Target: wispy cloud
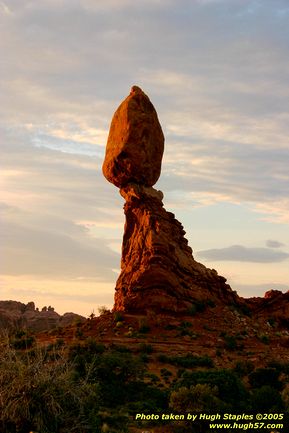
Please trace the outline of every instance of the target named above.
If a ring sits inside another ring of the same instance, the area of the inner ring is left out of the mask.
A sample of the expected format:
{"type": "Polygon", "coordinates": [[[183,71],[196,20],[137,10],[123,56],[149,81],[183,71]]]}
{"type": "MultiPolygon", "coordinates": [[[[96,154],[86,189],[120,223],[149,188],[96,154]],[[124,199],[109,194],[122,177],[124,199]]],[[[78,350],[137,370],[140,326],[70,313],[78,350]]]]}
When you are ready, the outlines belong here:
{"type": "Polygon", "coordinates": [[[284,243],[280,242],[276,240],[267,240],[266,242],[266,246],[270,248],[279,248],[285,246],[284,243]]]}
{"type": "MultiPolygon", "coordinates": [[[[4,185],[2,199],[6,206],[6,241],[10,259],[9,270],[15,273],[33,270],[33,262],[37,264],[33,272],[46,276],[50,262],[59,278],[62,271],[67,275],[82,276],[83,271],[92,278],[115,280],[112,269],[118,268],[116,251],[122,235],[123,201],[115,188],[104,180],[101,171],[105,143],[111,117],[118,104],[128,93],[132,84],[139,84],[149,96],[157,109],[166,137],[162,174],[157,186],[165,192],[165,205],[188,209],[211,206],[224,202],[242,204],[263,217],[264,240],[268,237],[267,224],[289,225],[288,143],[289,119],[288,0],[249,1],[211,0],[180,1],[174,0],[108,0],[104,2],[59,0],[0,1],[1,38],[0,45],[5,61],[2,66],[0,88],[1,147],[5,168],[1,173],[4,185]]],[[[267,248],[230,247],[215,252],[216,257],[231,257],[264,263],[285,261],[288,254],[270,241],[267,248]]],[[[283,239],[273,232],[272,239],[283,239]]]]}
{"type": "Polygon", "coordinates": [[[211,249],[197,252],[197,257],[203,259],[210,261],[236,261],[243,262],[266,263],[272,263],[281,262],[289,258],[289,254],[288,253],[268,248],[257,248],[247,247],[240,245],[235,245],[223,248],[215,249],[211,249]]]}

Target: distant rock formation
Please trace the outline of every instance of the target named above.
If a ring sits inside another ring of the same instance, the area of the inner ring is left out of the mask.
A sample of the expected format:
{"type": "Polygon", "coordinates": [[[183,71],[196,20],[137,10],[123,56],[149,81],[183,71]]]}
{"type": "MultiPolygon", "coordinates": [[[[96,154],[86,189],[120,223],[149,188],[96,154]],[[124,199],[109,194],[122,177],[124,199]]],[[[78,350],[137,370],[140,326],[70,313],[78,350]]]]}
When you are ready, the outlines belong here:
{"type": "Polygon", "coordinates": [[[289,327],[289,290],[285,293],[278,290],[270,290],[265,293],[264,297],[258,297],[250,298],[246,300],[248,305],[255,316],[266,317],[271,320],[276,321],[285,326],[289,327]]]}
{"type": "Polygon", "coordinates": [[[15,301],[0,301],[0,330],[7,329],[8,330],[24,328],[36,332],[40,332],[52,329],[61,326],[66,326],[72,324],[77,320],[84,321],[84,317],[74,313],[66,313],[62,316],[55,312],[52,307],[43,307],[41,312],[35,308],[34,302],[30,302],[27,304],[15,301]]]}
{"type": "Polygon", "coordinates": [[[184,236],[185,232],[181,223],[175,219],[174,215],[163,208],[163,194],[152,187],[160,175],[164,141],[162,132],[154,107],[142,90],[134,86],[130,94],[119,107],[112,120],[103,167],[103,172],[106,178],[120,188],[120,193],[125,199],[124,211],[126,218],[122,248],[121,273],[116,284],[116,288],[114,309],[130,312],[152,309],[156,311],[167,311],[181,313],[187,312],[196,301],[232,304],[242,304],[241,300],[226,282],[225,278],[218,275],[216,271],[209,269],[194,260],[192,250],[184,236]]]}

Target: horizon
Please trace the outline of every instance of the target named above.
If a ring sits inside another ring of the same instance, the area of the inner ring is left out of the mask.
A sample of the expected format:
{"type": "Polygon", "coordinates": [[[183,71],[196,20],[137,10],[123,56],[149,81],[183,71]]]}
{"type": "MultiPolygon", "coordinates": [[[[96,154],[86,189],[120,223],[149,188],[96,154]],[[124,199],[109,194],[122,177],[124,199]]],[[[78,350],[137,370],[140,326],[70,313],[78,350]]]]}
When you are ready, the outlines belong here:
{"type": "Polygon", "coordinates": [[[289,186],[288,163],[289,159],[288,56],[289,47],[288,4],[285,0],[237,0],[233,3],[229,0],[141,0],[137,5],[131,0],[96,2],[91,0],[61,1],[12,0],[0,2],[1,42],[5,60],[1,70],[1,142],[3,161],[1,180],[3,187],[1,204],[3,257],[1,273],[0,300],[33,301],[38,308],[51,304],[59,314],[70,311],[87,316],[103,305],[112,308],[115,283],[119,273],[121,245],[124,225],[123,202],[118,190],[104,178],[101,170],[110,123],[114,112],[133,86],[138,85],[148,96],[156,109],[165,137],[165,148],[160,179],[154,187],[164,193],[164,205],[183,225],[195,259],[224,276],[232,288],[242,297],[262,296],[269,289],[289,291],[289,186]]]}

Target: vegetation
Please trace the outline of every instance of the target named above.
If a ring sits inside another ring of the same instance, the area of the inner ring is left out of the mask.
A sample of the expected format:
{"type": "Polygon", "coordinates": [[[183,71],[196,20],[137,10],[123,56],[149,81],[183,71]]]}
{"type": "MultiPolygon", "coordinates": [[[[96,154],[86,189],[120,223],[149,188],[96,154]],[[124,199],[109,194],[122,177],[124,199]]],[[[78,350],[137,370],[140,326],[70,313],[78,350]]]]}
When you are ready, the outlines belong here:
{"type": "Polygon", "coordinates": [[[197,356],[189,354],[188,354],[184,356],[168,356],[161,354],[157,357],[160,362],[167,363],[186,368],[203,367],[213,367],[213,362],[211,358],[207,356],[197,356]]]}
{"type": "MultiPolygon", "coordinates": [[[[190,354],[175,356],[154,353],[153,344],[142,343],[131,349],[121,345],[105,345],[89,337],[67,347],[61,338],[44,349],[37,348],[34,339],[29,345],[15,344],[15,341],[25,341],[30,335],[20,332],[2,342],[0,357],[0,431],[4,433],[27,433],[31,432],[46,433],[101,433],[105,432],[124,433],[128,432],[129,425],[137,425],[133,418],[136,413],[177,413],[206,411],[213,413],[224,410],[234,412],[238,411],[281,412],[289,412],[289,390],[288,386],[289,368],[287,363],[270,362],[265,368],[257,368],[248,361],[237,362],[232,370],[215,368],[212,359],[206,356],[194,356],[190,354]],[[163,363],[157,374],[152,372],[148,364],[152,359],[154,363],[163,363]]],[[[182,423],[172,423],[171,433],[182,431],[191,432],[193,427],[182,423]]],[[[204,433],[205,423],[193,424],[199,433],[204,433]]],[[[145,430],[149,430],[151,425],[148,420],[137,424],[145,430]]],[[[184,330],[190,326],[183,325],[184,330]]]]}

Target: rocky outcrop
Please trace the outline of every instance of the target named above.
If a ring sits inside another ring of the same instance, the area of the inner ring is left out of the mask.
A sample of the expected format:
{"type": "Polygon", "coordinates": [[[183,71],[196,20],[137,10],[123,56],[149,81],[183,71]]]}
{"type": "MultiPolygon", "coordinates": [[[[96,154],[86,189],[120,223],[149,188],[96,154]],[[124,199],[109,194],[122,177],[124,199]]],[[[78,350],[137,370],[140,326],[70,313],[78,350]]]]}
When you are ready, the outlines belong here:
{"type": "Polygon", "coordinates": [[[176,220],[173,214],[165,210],[162,203],[163,193],[152,188],[160,174],[164,142],[163,134],[154,108],[149,99],[140,88],[134,86],[130,94],[120,106],[112,119],[103,168],[103,173],[108,180],[118,187],[125,200],[124,208],[126,219],[122,248],[121,273],[116,284],[116,288],[114,310],[133,311],[143,311],[149,309],[184,313],[188,311],[196,301],[233,304],[242,303],[239,298],[226,282],[225,278],[218,275],[215,270],[211,270],[194,260],[192,250],[184,236],[185,232],[180,222],[176,220]]]}
{"type": "Polygon", "coordinates": [[[255,316],[275,320],[288,327],[289,327],[289,290],[285,293],[278,290],[271,290],[266,292],[263,298],[261,297],[250,298],[246,300],[247,304],[250,308],[255,316]]]}
{"type": "Polygon", "coordinates": [[[66,313],[62,316],[55,312],[52,307],[44,307],[41,312],[35,308],[34,302],[30,302],[27,304],[15,301],[0,301],[0,330],[10,330],[23,328],[38,332],[49,330],[61,326],[66,326],[72,324],[77,320],[84,321],[84,317],[74,313],[66,313]]]}
{"type": "Polygon", "coordinates": [[[145,93],[138,86],[133,86],[130,95],[124,100],[115,113],[112,120],[106,148],[106,153],[103,165],[103,172],[106,179],[118,187],[123,187],[131,182],[148,186],[154,185],[160,176],[161,164],[164,148],[164,136],[154,107],[145,93]]]}

